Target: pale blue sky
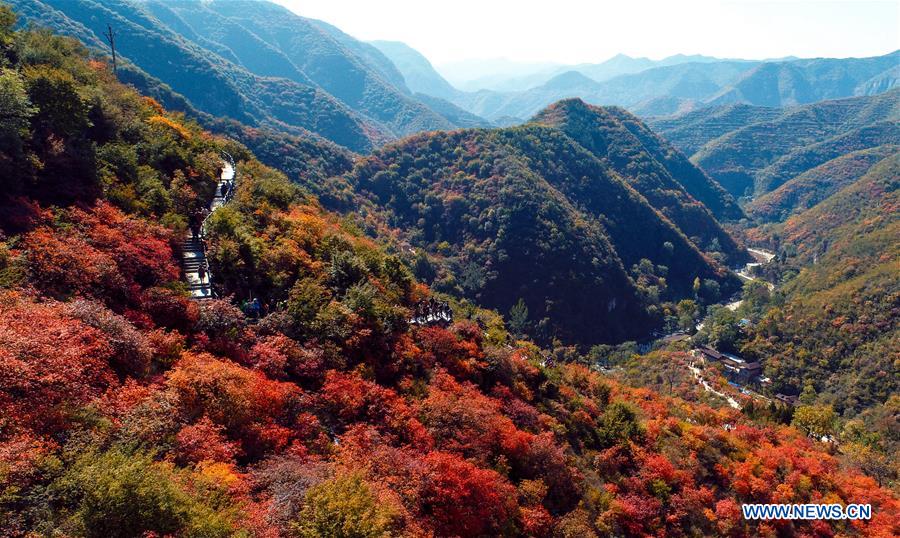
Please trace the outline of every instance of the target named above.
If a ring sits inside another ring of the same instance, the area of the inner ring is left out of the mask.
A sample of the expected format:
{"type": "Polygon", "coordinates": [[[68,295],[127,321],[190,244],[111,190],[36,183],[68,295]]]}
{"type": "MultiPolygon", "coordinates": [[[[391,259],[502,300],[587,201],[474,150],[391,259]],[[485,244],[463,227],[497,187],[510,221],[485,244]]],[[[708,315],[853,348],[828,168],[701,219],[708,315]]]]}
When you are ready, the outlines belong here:
{"type": "Polygon", "coordinates": [[[900,0],[872,1],[641,0],[618,1],[592,0],[462,0],[444,1],[410,0],[274,0],[301,15],[326,21],[362,40],[381,39],[403,41],[423,53],[436,65],[478,58],[507,58],[515,61],[573,63],[602,61],[618,53],[657,59],[677,53],[760,59],[793,55],[803,57],[839,57],[880,55],[900,48],[900,0]]]}

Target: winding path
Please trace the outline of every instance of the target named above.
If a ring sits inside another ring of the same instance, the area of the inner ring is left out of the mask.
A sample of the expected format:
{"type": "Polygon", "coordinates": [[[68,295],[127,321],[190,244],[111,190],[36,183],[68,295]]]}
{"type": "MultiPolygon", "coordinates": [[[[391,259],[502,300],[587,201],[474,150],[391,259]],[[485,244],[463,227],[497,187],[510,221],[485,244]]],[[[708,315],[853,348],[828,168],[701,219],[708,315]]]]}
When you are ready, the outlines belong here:
{"type": "MultiPolygon", "coordinates": [[[[195,238],[191,230],[186,231],[182,244],[182,266],[184,274],[192,299],[201,300],[210,299],[215,296],[212,287],[212,280],[207,259],[203,228],[201,227],[201,236],[195,238]]],[[[227,200],[224,189],[227,185],[233,189],[235,174],[235,168],[230,156],[223,160],[222,169],[214,196],[209,206],[210,215],[217,209],[225,204],[227,200]]]]}
{"type": "MultiPolygon", "coordinates": [[[[748,263],[742,268],[736,272],[738,276],[748,281],[752,281],[761,280],[751,274],[752,269],[758,266],[767,264],[774,258],[775,254],[767,251],[751,248],[746,249],[757,261],[748,263]]],[[[734,311],[742,304],[743,300],[739,300],[726,304],[727,309],[734,311]]],[[[775,286],[770,282],[764,281],[770,292],[774,290],[775,286]]]]}
{"type": "Polygon", "coordinates": [[[691,363],[688,367],[694,377],[697,381],[705,390],[714,394],[726,400],[726,401],[733,409],[741,410],[741,405],[731,396],[715,389],[703,378],[700,370],[691,363]]]}

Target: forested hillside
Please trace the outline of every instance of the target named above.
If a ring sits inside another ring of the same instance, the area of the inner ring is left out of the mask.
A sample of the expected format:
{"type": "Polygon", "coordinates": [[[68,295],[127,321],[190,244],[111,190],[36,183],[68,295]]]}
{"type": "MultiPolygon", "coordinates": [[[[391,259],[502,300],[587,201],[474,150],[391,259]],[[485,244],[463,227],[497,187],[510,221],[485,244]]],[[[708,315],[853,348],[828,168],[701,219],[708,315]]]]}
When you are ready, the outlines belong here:
{"type": "MultiPolygon", "coordinates": [[[[716,409],[625,386],[577,364],[553,364],[545,351],[507,331],[502,317],[449,295],[457,321],[444,327],[409,324],[415,304],[434,295],[397,256],[395,236],[365,237],[352,219],[324,210],[318,200],[231,139],[211,135],[191,120],[120,84],[107,63],[90,59],[81,44],[41,31],[13,31],[14,15],[0,5],[0,178],[0,464],[0,528],[5,536],[150,537],[300,536],[587,536],[622,535],[745,536],[824,533],[882,536],[895,534],[900,508],[895,494],[792,427],[753,422],[733,409],[716,409]],[[177,261],[189,215],[211,198],[223,165],[223,151],[234,157],[237,167],[235,197],[213,213],[204,232],[219,299],[190,300],[177,261]],[[811,502],[872,503],[872,520],[748,522],[739,513],[743,502],[811,502]],[[256,315],[237,305],[252,295],[266,307],[256,315]]],[[[603,275],[627,290],[645,291],[640,280],[630,285],[605,236],[620,233],[614,214],[598,225],[603,199],[641,215],[657,214],[629,187],[558,130],[535,126],[520,129],[417,136],[364,160],[350,176],[377,196],[392,185],[421,186],[434,162],[466,165],[485,201],[493,190],[522,204],[484,207],[499,217],[453,221],[472,234],[480,225],[546,231],[559,249],[589,249],[585,271],[609,268],[603,275]],[[398,167],[417,167],[406,183],[372,173],[395,159],[398,167]],[[589,211],[577,216],[565,198],[578,194],[589,211]],[[564,237],[563,225],[582,234],[564,237]]],[[[310,153],[296,173],[311,180],[344,168],[345,153],[287,138],[255,146],[310,153]]],[[[646,219],[640,232],[671,241],[677,258],[698,264],[705,260],[664,220],[646,219]]],[[[544,236],[512,235],[503,246],[545,249],[544,236]]],[[[459,202],[435,196],[422,199],[432,207],[458,208],[459,202]]],[[[453,231],[423,227],[423,237],[453,231]]],[[[688,268],[672,260],[672,274],[688,268]]]]}
{"type": "Polygon", "coordinates": [[[120,58],[131,62],[152,78],[162,81],[181,94],[196,108],[213,115],[229,117],[251,126],[266,125],[277,127],[299,134],[310,132],[316,133],[355,150],[366,150],[389,137],[385,127],[370,122],[316,86],[294,82],[288,79],[262,77],[183,38],[147,12],[141,5],[127,0],[100,3],[89,0],[58,1],[16,0],[11,3],[21,12],[24,22],[29,22],[71,35],[92,47],[104,48],[103,34],[107,29],[107,24],[115,25],[120,37],[117,45],[120,58]]]}
{"type": "Polygon", "coordinates": [[[833,405],[838,412],[852,416],[864,409],[886,403],[898,390],[897,350],[900,339],[900,292],[896,272],[900,261],[900,200],[898,194],[900,171],[900,154],[894,148],[857,179],[816,205],[789,218],[783,223],[753,231],[779,248],[779,263],[769,271],[784,278],[784,304],[770,310],[747,347],[754,355],[767,358],[767,371],[781,390],[797,393],[801,390],[820,395],[819,402],[833,405]]]}
{"type": "Polygon", "coordinates": [[[404,78],[406,86],[414,92],[421,93],[443,99],[452,99],[460,93],[436,71],[426,57],[414,49],[401,42],[387,41],[373,41],[371,44],[388,57],[401,73],[404,78]]]}
{"type": "Polygon", "coordinates": [[[879,95],[821,102],[816,104],[782,109],[735,107],[692,113],[679,118],[652,123],[665,138],[671,133],[673,142],[687,153],[696,148],[690,159],[735,196],[763,195],[804,172],[847,153],[900,142],[898,123],[900,119],[900,90],[895,89],[879,95]]]}
{"type": "Polygon", "coordinates": [[[683,232],[662,215],[620,175],[559,130],[537,125],[499,130],[472,130],[416,136],[381,150],[359,164],[349,178],[354,191],[369,197],[374,212],[396,228],[408,231],[404,237],[413,246],[438,255],[436,260],[421,259],[417,274],[438,289],[465,295],[505,313],[522,298],[529,311],[529,333],[545,341],[554,337],[582,342],[613,341],[637,335],[637,329],[652,324],[643,309],[657,316],[662,314],[661,303],[694,294],[694,280],[703,282],[702,296],[706,302],[729,295],[738,284],[719,263],[704,255],[683,232]]]}
{"type": "Polygon", "coordinates": [[[833,59],[829,58],[799,59],[787,62],[767,62],[755,67],[730,86],[706,101],[711,105],[739,102],[757,106],[780,107],[799,105],[854,96],[874,95],[890,89],[896,84],[897,69],[900,64],[900,50],[886,55],[868,58],[833,59]]]}
{"type": "MultiPolygon", "coordinates": [[[[167,102],[182,98],[186,108],[220,117],[229,117],[249,126],[299,135],[314,133],[355,151],[368,151],[387,140],[422,130],[450,128],[457,124],[412,95],[396,67],[376,49],[320,22],[300,17],[280,6],[267,2],[134,1],[56,0],[15,0],[11,3],[20,11],[23,21],[45,26],[77,38],[90,47],[109,53],[109,48],[103,36],[110,24],[118,34],[117,49],[129,81],[150,94],[178,94],[167,102]]],[[[471,119],[463,116],[461,125],[471,124],[471,119]]]]}
{"type": "Polygon", "coordinates": [[[751,201],[747,206],[748,214],[763,222],[780,222],[795,214],[811,208],[860,178],[873,166],[885,158],[896,153],[900,147],[895,145],[886,145],[869,149],[847,153],[809,170],[789,180],[776,189],[751,201]]]}
{"type": "Polygon", "coordinates": [[[297,16],[286,8],[270,2],[230,0],[209,2],[177,0],[153,0],[146,5],[154,14],[170,12],[203,39],[216,43],[234,54],[240,64],[257,74],[283,77],[300,82],[309,80],[354,110],[389,128],[394,137],[420,131],[452,127],[451,123],[409,95],[402,76],[388,59],[372,46],[355,40],[331,26],[297,16]]]}
{"type": "Polygon", "coordinates": [[[744,216],[732,197],[670,145],[652,132],[639,119],[621,108],[601,108],[588,105],[579,99],[560,101],[540,113],[531,121],[559,128],[615,170],[660,211],[668,217],[689,236],[700,238],[697,244],[701,249],[714,240],[722,245],[722,249],[734,262],[739,261],[738,248],[730,237],[717,224],[712,216],[725,220],[738,220],[744,216]]]}
{"type": "Polygon", "coordinates": [[[705,107],[679,115],[664,117],[652,117],[645,120],[653,129],[687,155],[692,156],[707,143],[728,133],[755,123],[774,120],[783,114],[783,110],[775,107],[761,107],[743,104],[733,104],[711,107],[705,107]]]}

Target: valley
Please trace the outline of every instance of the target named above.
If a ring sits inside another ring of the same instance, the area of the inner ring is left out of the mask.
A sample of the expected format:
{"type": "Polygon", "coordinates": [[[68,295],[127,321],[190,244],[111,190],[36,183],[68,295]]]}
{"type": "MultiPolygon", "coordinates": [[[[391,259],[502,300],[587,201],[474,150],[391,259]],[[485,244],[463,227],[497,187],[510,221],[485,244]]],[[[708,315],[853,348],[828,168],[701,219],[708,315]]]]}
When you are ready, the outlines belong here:
{"type": "MultiPolygon", "coordinates": [[[[530,537],[537,538],[684,536],[893,536],[900,533],[900,271],[900,94],[896,53],[836,58],[724,59],[709,55],[615,56],[603,63],[497,61],[457,65],[454,86],[395,28],[439,30],[418,6],[398,16],[396,5],[358,6],[328,22],[307,16],[306,4],[243,0],[0,0],[0,457],[0,536],[98,538],[530,537]],[[870,504],[869,519],[750,519],[741,514],[746,504],[870,504]],[[365,26],[344,26],[341,22],[363,13],[365,26]]],[[[541,16],[527,40],[549,47],[551,14],[521,4],[516,15],[541,16]]],[[[602,23],[635,25],[615,46],[660,40],[635,18],[602,23]]],[[[494,21],[491,36],[515,37],[529,30],[512,19],[494,21]]],[[[420,38],[445,55],[486,36],[451,42],[420,38]]]]}

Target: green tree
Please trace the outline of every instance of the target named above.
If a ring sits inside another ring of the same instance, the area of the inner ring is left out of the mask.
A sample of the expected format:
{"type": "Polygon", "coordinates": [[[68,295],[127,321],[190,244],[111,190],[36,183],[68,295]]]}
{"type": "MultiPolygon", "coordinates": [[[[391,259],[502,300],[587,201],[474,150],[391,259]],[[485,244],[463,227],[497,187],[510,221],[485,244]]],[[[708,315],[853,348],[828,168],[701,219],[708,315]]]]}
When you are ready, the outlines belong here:
{"type": "Polygon", "coordinates": [[[29,124],[28,120],[34,111],[32,107],[22,78],[15,70],[2,68],[0,72],[0,152],[14,158],[21,154],[23,137],[26,135],[29,124]]]}
{"type": "Polygon", "coordinates": [[[641,428],[635,411],[629,406],[620,402],[616,402],[609,405],[601,417],[597,427],[597,431],[601,446],[608,447],[618,444],[637,437],[641,435],[641,428]]]}
{"type": "MultiPolygon", "coordinates": [[[[9,6],[0,3],[0,50],[5,54],[8,50],[14,39],[14,28],[17,20],[17,16],[9,6]]],[[[6,58],[0,58],[0,62],[5,62],[6,58]]]]}
{"type": "Polygon", "coordinates": [[[291,525],[292,535],[302,538],[381,538],[390,536],[397,522],[398,510],[392,505],[378,498],[370,485],[364,481],[360,472],[340,475],[310,488],[306,494],[304,504],[297,519],[291,525]]]}
{"type": "Polygon", "coordinates": [[[518,302],[512,306],[509,312],[509,318],[508,325],[510,330],[516,337],[520,337],[525,334],[528,324],[528,319],[529,311],[524,299],[519,298],[518,302]]]}
{"type": "Polygon", "coordinates": [[[699,307],[695,301],[690,299],[684,299],[678,302],[676,309],[678,317],[678,326],[683,330],[690,330],[695,326],[695,321],[699,315],[699,307]]]}
{"type": "Polygon", "coordinates": [[[130,538],[151,531],[159,534],[209,538],[236,534],[231,519],[238,515],[234,509],[227,506],[206,504],[222,498],[221,492],[208,491],[204,494],[190,495],[180,484],[179,473],[168,464],[155,462],[149,454],[139,452],[133,453],[120,449],[113,449],[102,453],[88,452],[79,457],[65,474],[51,485],[51,490],[58,499],[75,507],[74,513],[67,525],[72,525],[78,530],[73,534],[101,538],[130,538]]]}
{"type": "Polygon", "coordinates": [[[802,391],[798,398],[800,403],[810,405],[814,404],[817,398],[817,393],[814,386],[813,381],[807,380],[804,384],[802,391]]]}

